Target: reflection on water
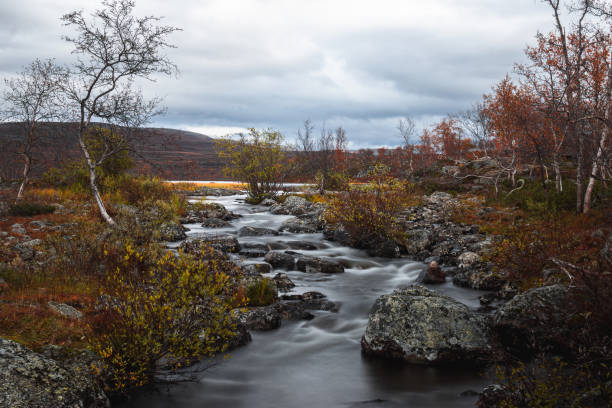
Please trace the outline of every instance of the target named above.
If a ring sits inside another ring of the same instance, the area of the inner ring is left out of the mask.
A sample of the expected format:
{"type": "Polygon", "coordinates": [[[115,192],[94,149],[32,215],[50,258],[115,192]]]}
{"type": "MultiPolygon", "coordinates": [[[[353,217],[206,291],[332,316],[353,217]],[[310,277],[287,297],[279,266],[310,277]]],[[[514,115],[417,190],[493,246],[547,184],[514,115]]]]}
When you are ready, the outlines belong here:
{"type": "MultiPolygon", "coordinates": [[[[368,312],[377,297],[413,282],[424,267],[421,263],[403,259],[370,258],[364,252],[324,240],[322,234],[298,234],[284,233],[278,236],[239,238],[240,242],[262,243],[296,241],[316,243],[320,249],[300,252],[311,255],[333,257],[341,260],[348,266],[344,274],[325,275],[286,271],[296,285],[294,294],[314,290],[325,294],[340,306],[339,313],[314,311],[315,318],[309,321],[284,322],[280,329],[268,332],[253,332],[253,343],[232,352],[232,358],[219,360],[217,365],[204,372],[199,382],[178,385],[162,390],[141,392],[123,406],[144,408],[235,407],[449,407],[474,406],[475,398],[458,396],[467,389],[480,390],[486,383],[478,372],[461,369],[422,367],[386,360],[367,358],[361,355],[360,340],[367,324],[368,312]]],[[[277,229],[289,216],[271,215],[265,207],[244,205],[242,196],[209,198],[244,216],[233,221],[230,228],[208,229],[195,225],[187,225],[191,230],[188,235],[234,234],[245,225],[277,229]]],[[[455,287],[448,283],[435,288],[472,307],[478,307],[478,292],[455,287]]]]}

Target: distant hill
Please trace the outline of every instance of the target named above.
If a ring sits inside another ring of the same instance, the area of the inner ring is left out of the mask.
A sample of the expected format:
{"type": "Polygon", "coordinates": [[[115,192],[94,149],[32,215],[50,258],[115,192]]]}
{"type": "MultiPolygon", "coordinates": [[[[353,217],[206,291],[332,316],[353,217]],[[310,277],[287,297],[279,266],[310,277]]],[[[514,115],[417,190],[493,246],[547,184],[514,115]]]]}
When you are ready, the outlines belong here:
{"type": "MultiPolygon", "coordinates": [[[[133,138],[135,150],[134,159],[136,163],[135,172],[140,174],[149,173],[169,179],[192,180],[223,180],[222,170],[223,164],[214,150],[214,138],[198,133],[175,129],[157,128],[141,128],[133,138]]],[[[34,172],[40,174],[50,167],[59,165],[64,161],[79,159],[81,155],[76,138],[76,130],[73,124],[52,123],[45,125],[45,139],[36,155],[40,158],[34,172]]],[[[12,153],[15,149],[15,141],[19,139],[20,123],[0,123],[0,168],[1,176],[5,178],[18,178],[21,171],[22,164],[19,157],[12,153]]]]}

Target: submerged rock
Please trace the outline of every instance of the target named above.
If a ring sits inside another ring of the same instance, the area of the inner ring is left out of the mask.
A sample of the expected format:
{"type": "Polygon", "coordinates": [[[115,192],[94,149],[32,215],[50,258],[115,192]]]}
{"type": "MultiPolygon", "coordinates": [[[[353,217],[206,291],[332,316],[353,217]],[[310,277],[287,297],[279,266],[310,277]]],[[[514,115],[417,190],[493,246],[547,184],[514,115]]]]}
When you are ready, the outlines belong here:
{"type": "Polygon", "coordinates": [[[460,363],[483,364],[489,361],[492,349],[490,345],[489,330],[486,317],[470,311],[468,307],[446,296],[427,289],[418,285],[403,289],[399,289],[390,294],[379,297],[370,312],[368,325],[361,341],[362,349],[366,354],[397,359],[420,364],[439,364],[460,363]]]}
{"type": "Polygon", "coordinates": [[[65,363],[61,362],[42,354],[36,353],[17,343],[9,340],[0,339],[0,406],[15,408],[94,408],[111,407],[108,398],[91,374],[91,359],[77,356],[76,360],[65,363]]]}

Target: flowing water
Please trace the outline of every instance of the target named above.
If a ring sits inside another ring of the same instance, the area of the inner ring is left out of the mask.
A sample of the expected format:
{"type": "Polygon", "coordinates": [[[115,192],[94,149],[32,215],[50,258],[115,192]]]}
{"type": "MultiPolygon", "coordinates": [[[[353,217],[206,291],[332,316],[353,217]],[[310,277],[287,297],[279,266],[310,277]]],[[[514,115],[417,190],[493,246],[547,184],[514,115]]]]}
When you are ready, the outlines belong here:
{"type": "MultiPolygon", "coordinates": [[[[225,359],[203,372],[199,381],[137,394],[123,406],[144,408],[231,407],[259,408],[268,407],[473,407],[477,397],[460,395],[464,390],[481,390],[487,382],[477,370],[426,367],[361,356],[360,339],[367,325],[368,313],[376,298],[413,282],[425,265],[406,259],[371,258],[362,251],[346,247],[324,240],[322,234],[298,234],[284,233],[278,236],[240,238],[239,242],[271,242],[304,241],[316,244],[319,249],[299,252],[311,255],[331,257],[344,260],[351,266],[342,274],[329,275],[287,271],[296,286],[292,292],[320,291],[339,306],[339,313],[314,311],[315,318],[309,321],[289,322],[284,321],[280,329],[267,332],[252,332],[252,343],[231,352],[231,358],[225,359]]],[[[243,216],[233,221],[231,228],[209,229],[189,224],[189,236],[234,233],[244,225],[277,229],[289,216],[271,215],[265,207],[244,204],[244,196],[208,198],[243,216]]],[[[434,288],[473,308],[478,307],[480,292],[459,288],[448,283],[434,288]]]]}

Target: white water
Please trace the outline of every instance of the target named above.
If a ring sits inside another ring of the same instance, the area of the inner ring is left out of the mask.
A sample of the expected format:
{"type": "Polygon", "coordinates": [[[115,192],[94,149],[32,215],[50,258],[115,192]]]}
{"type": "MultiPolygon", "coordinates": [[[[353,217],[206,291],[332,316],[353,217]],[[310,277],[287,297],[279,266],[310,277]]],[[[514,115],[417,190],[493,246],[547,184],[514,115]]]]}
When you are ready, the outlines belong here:
{"type": "MultiPolygon", "coordinates": [[[[142,392],[122,406],[145,408],[170,407],[176,408],[199,407],[362,407],[451,407],[474,406],[475,397],[461,397],[460,393],[469,389],[479,391],[487,382],[477,371],[417,366],[386,360],[367,358],[361,355],[360,340],[367,324],[369,310],[376,298],[397,288],[411,284],[425,266],[421,263],[403,259],[370,258],[362,251],[346,247],[324,240],[322,234],[296,234],[284,233],[279,236],[239,238],[240,242],[272,242],[305,241],[317,244],[320,249],[300,252],[316,256],[325,256],[343,260],[350,266],[343,274],[328,275],[286,271],[296,285],[293,294],[314,290],[327,294],[329,299],[340,306],[339,313],[316,311],[311,321],[284,322],[280,329],[268,332],[253,332],[253,341],[246,346],[233,351],[231,359],[220,360],[219,364],[203,372],[200,382],[177,385],[163,390],[142,392]]],[[[282,222],[291,217],[270,214],[265,207],[244,205],[244,196],[208,198],[243,216],[233,222],[230,228],[208,229],[195,225],[187,225],[191,230],[188,235],[221,234],[234,233],[245,225],[278,229],[282,222]]],[[[434,287],[473,308],[479,306],[478,297],[480,292],[455,287],[450,283],[434,287]]]]}

